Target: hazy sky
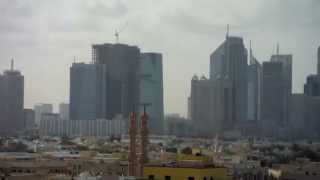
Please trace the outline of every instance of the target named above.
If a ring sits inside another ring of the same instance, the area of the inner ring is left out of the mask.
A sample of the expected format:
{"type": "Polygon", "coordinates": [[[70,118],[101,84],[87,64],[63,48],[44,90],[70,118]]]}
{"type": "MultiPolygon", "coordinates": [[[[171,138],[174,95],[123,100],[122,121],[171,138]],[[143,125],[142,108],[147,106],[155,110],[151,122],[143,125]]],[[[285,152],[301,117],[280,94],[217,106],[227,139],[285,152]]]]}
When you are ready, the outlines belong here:
{"type": "Polygon", "coordinates": [[[75,55],[78,61],[91,62],[91,44],[96,43],[115,42],[114,31],[128,22],[128,25],[120,35],[120,42],[139,46],[142,52],[150,51],[163,52],[165,113],[177,112],[185,115],[187,111],[187,98],[190,93],[190,80],[193,74],[209,74],[209,55],[225,40],[226,24],[230,24],[230,35],[242,36],[247,48],[251,39],[254,53],[260,62],[268,60],[274,51],[276,42],[280,42],[280,53],[293,53],[293,80],[294,92],[302,92],[304,82],[307,75],[316,71],[316,50],[320,43],[320,0],[162,0],[21,0],[0,0],[0,71],[8,68],[12,57],[16,60],[16,69],[21,70],[25,77],[25,107],[31,107],[37,102],[52,103],[68,102],[69,96],[69,68],[75,55]]]}

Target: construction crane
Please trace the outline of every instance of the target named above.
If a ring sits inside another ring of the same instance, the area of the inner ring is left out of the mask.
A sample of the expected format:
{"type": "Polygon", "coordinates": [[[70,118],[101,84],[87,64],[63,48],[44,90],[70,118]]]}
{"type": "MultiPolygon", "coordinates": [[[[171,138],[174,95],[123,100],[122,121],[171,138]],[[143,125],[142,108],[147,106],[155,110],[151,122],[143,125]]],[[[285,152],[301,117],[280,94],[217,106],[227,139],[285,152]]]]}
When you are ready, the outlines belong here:
{"type": "Polygon", "coordinates": [[[116,29],[115,31],[115,35],[114,33],[116,40],[117,45],[119,42],[119,36],[122,31],[123,33],[123,29],[124,31],[126,27],[127,27],[128,23],[127,21],[124,25],[124,27],[123,25],[120,29],[116,29]]]}

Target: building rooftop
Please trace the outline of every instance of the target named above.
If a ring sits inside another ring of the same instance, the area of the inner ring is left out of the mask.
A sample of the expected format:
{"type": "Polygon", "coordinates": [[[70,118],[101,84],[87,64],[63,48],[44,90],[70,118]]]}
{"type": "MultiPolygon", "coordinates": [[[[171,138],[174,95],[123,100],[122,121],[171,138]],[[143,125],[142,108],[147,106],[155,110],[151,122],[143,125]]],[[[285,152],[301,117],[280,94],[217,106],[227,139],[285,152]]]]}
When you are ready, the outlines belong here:
{"type": "Polygon", "coordinates": [[[185,161],[183,162],[177,162],[159,163],[150,163],[145,166],[146,167],[158,167],[175,168],[191,168],[200,169],[217,168],[223,168],[225,167],[217,166],[212,163],[204,163],[197,161],[185,161]]]}

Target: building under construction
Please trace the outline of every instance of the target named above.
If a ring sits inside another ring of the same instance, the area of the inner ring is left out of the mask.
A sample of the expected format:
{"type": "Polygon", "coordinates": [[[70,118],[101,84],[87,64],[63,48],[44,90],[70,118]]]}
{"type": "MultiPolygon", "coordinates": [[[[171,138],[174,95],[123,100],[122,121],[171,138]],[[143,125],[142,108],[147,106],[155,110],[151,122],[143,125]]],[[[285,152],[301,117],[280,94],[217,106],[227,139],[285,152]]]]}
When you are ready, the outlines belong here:
{"type": "Polygon", "coordinates": [[[105,81],[100,83],[106,87],[105,93],[106,91],[105,97],[103,97],[103,101],[105,101],[105,118],[111,119],[118,114],[122,114],[125,118],[129,116],[130,112],[138,112],[139,90],[139,84],[140,80],[139,76],[140,58],[140,49],[136,46],[131,46],[123,44],[111,44],[108,43],[104,44],[96,44],[92,45],[92,59],[94,64],[104,64],[106,67],[105,81]]]}

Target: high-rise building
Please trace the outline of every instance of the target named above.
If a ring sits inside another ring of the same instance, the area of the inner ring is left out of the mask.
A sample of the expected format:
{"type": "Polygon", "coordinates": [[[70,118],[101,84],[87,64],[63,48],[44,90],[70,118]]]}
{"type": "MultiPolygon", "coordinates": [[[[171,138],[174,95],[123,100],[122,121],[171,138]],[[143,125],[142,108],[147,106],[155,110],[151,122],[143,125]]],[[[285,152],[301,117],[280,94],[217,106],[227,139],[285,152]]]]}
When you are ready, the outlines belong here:
{"type": "Polygon", "coordinates": [[[21,74],[20,71],[14,70],[14,63],[12,59],[11,64],[11,69],[5,71],[3,75],[0,75],[0,114],[0,134],[10,134],[15,133],[23,128],[24,123],[23,122],[23,117],[24,95],[24,78],[21,74]]]}
{"type": "Polygon", "coordinates": [[[51,113],[53,112],[53,108],[52,104],[49,104],[39,103],[34,105],[35,119],[35,123],[38,127],[39,126],[41,121],[42,115],[42,114],[47,113],[51,113]]]}
{"type": "Polygon", "coordinates": [[[106,83],[105,78],[106,76],[105,65],[93,64],[78,63],[74,63],[70,69],[70,105],[69,110],[70,114],[70,119],[75,120],[93,120],[99,118],[106,118],[106,103],[104,100],[107,92],[106,87],[106,83]]]}
{"type": "Polygon", "coordinates": [[[187,114],[187,119],[191,120],[192,118],[190,117],[192,117],[191,113],[192,115],[191,101],[191,97],[188,97],[187,104],[188,111],[187,114]]]}
{"type": "MultiPolygon", "coordinates": [[[[203,137],[213,137],[217,130],[215,132],[213,129],[214,125],[214,121],[213,114],[211,113],[213,109],[213,105],[212,104],[214,100],[213,97],[213,93],[214,89],[213,84],[211,81],[204,77],[204,76],[199,79],[198,76],[194,75],[191,81],[191,96],[190,94],[191,102],[191,111],[192,116],[191,118],[194,123],[195,131],[195,135],[203,137]]],[[[219,129],[217,124],[215,128],[219,129]]]]}
{"type": "Polygon", "coordinates": [[[24,128],[25,130],[29,130],[35,127],[35,113],[33,109],[24,109],[24,128]]]}
{"type": "Polygon", "coordinates": [[[92,44],[92,50],[93,62],[96,64],[104,64],[106,67],[106,80],[103,82],[106,82],[106,94],[103,99],[106,104],[106,119],[112,119],[116,115],[120,114],[124,116],[124,118],[128,117],[129,113],[133,111],[137,112],[139,104],[139,88],[140,76],[139,72],[140,64],[140,52],[139,48],[135,46],[131,46],[123,44],[92,44]]]}
{"type": "Polygon", "coordinates": [[[316,97],[320,96],[320,46],[318,49],[318,74],[312,75],[307,76],[307,80],[304,86],[304,94],[308,96],[316,97]]]}
{"type": "Polygon", "coordinates": [[[283,72],[282,63],[280,62],[264,62],[263,65],[263,84],[262,103],[262,114],[261,118],[264,122],[278,126],[283,126],[285,123],[286,112],[282,103],[281,103],[284,98],[285,95],[286,97],[287,90],[283,77],[283,72]]]}
{"type": "Polygon", "coordinates": [[[199,79],[196,75],[192,78],[191,85],[191,94],[190,98],[191,104],[191,118],[194,125],[195,135],[203,137],[213,137],[217,134],[230,130],[233,125],[233,121],[230,112],[232,112],[231,82],[225,80],[219,79],[211,80],[213,79],[208,79],[203,76],[199,79]]]}
{"type": "Polygon", "coordinates": [[[60,119],[65,120],[69,120],[69,104],[65,103],[60,103],[59,106],[59,111],[60,119]]]}
{"type": "MultiPolygon", "coordinates": [[[[150,129],[150,133],[162,134],[164,130],[164,120],[163,87],[163,81],[162,54],[156,53],[142,53],[141,56],[140,71],[141,69],[140,90],[140,103],[147,103],[151,105],[146,109],[149,116],[149,120],[148,124],[150,129]]],[[[140,113],[144,112],[143,111],[143,107],[140,107],[140,113]]]]}
{"type": "Polygon", "coordinates": [[[292,55],[290,54],[279,54],[279,45],[277,48],[277,54],[271,56],[271,62],[277,62],[281,63],[283,80],[283,85],[285,90],[284,93],[285,93],[282,99],[281,98],[281,103],[283,107],[283,120],[284,125],[288,124],[289,118],[289,102],[292,92],[292,55]]]}
{"type": "Polygon", "coordinates": [[[318,55],[318,74],[312,74],[308,76],[306,82],[304,86],[304,94],[305,102],[304,107],[305,105],[305,112],[303,121],[302,119],[302,124],[304,124],[305,130],[304,132],[308,134],[310,139],[315,137],[318,138],[320,137],[319,128],[320,130],[320,124],[319,120],[320,114],[320,46],[317,51],[318,55]]]}
{"type": "Polygon", "coordinates": [[[235,125],[239,125],[247,120],[247,51],[243,43],[243,39],[239,37],[231,37],[227,36],[225,42],[218,47],[218,49],[213,52],[210,57],[210,79],[213,80],[219,79],[226,82],[231,83],[230,89],[226,89],[230,94],[225,96],[228,97],[230,96],[231,106],[228,110],[232,122],[228,124],[230,125],[229,129],[233,129],[235,125]]]}
{"type": "Polygon", "coordinates": [[[250,55],[249,60],[250,58],[250,63],[248,67],[248,116],[248,120],[259,121],[261,116],[261,103],[262,83],[262,67],[261,65],[256,58],[252,55],[252,50],[250,46],[250,55]]]}
{"type": "Polygon", "coordinates": [[[320,96],[320,74],[316,74],[318,75],[310,75],[307,77],[307,81],[304,86],[304,94],[308,96],[320,96]]]}

